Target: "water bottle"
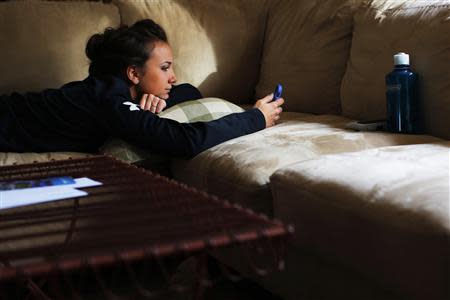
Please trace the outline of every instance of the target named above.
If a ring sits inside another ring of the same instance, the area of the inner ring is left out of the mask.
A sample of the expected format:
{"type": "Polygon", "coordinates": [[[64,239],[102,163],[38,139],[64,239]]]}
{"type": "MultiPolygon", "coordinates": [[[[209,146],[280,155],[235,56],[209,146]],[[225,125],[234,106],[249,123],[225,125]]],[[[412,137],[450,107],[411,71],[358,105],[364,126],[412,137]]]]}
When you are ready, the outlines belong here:
{"type": "Polygon", "coordinates": [[[410,70],[409,56],[408,54],[401,52],[394,55],[394,70],[386,75],[386,92],[387,110],[386,127],[388,131],[399,133],[418,133],[419,129],[418,110],[419,110],[418,93],[418,75],[410,70]]]}

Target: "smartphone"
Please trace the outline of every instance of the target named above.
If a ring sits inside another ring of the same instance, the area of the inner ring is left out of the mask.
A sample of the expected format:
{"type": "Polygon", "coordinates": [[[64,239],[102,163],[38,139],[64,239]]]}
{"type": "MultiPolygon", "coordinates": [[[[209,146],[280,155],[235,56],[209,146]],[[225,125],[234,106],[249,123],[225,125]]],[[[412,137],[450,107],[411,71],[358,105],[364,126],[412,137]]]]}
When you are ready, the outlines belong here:
{"type": "Polygon", "coordinates": [[[281,84],[277,84],[274,91],[273,96],[272,102],[273,101],[274,101],[280,98],[282,94],[282,91],[283,89],[281,84]]]}

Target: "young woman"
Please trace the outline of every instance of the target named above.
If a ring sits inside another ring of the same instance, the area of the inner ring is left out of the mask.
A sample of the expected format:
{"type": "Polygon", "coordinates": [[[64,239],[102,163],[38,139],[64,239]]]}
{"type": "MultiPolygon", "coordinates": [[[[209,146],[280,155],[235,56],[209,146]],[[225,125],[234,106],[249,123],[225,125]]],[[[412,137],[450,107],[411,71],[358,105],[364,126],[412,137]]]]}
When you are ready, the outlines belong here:
{"type": "Polygon", "coordinates": [[[117,137],[150,150],[175,156],[189,158],[219,143],[272,126],[277,121],[282,110],[283,98],[271,103],[271,95],[257,101],[254,108],[242,113],[232,114],[210,122],[200,122],[184,124],[168,119],[159,118],[157,114],[167,107],[183,101],[201,98],[200,92],[190,85],[175,86],[176,78],[174,73],[172,52],[163,28],[149,19],[140,21],[129,27],[125,26],[115,29],[108,28],[101,34],[95,34],[89,40],[86,47],[86,54],[90,60],[89,75],[85,80],[69,83],[58,89],[48,89],[38,93],[14,94],[0,97],[0,152],[27,152],[69,151],[96,152],[108,137],[117,137]]]}

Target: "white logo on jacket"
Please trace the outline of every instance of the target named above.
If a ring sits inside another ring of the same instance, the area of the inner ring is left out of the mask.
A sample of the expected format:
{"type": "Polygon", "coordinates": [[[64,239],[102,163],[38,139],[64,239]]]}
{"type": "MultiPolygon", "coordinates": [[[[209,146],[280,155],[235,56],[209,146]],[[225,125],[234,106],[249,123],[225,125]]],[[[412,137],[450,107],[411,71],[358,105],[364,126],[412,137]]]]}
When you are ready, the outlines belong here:
{"type": "Polygon", "coordinates": [[[139,106],[137,104],[127,101],[122,104],[131,106],[129,108],[130,111],[140,110],[139,106]]]}

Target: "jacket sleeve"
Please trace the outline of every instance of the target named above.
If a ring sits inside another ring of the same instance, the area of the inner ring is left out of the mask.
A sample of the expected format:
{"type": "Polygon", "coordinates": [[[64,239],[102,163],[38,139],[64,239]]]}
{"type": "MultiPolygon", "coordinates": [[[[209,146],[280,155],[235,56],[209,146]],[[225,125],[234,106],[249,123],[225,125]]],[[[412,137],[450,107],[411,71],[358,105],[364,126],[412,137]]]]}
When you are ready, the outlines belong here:
{"type": "Polygon", "coordinates": [[[111,135],[119,137],[129,142],[159,153],[186,158],[191,158],[203,151],[227,140],[258,131],[265,128],[265,121],[264,116],[260,110],[255,108],[241,113],[234,113],[213,121],[208,122],[180,123],[173,120],[161,118],[151,112],[140,110],[138,106],[132,104],[126,101],[118,101],[111,109],[105,117],[107,121],[106,125],[110,131],[111,135]]]}

